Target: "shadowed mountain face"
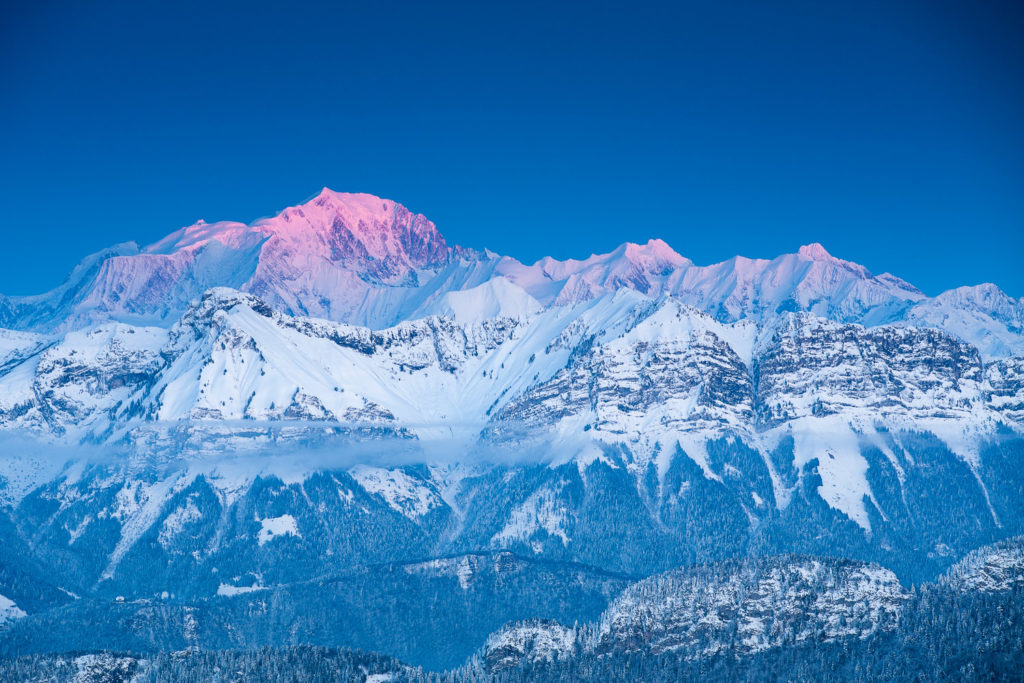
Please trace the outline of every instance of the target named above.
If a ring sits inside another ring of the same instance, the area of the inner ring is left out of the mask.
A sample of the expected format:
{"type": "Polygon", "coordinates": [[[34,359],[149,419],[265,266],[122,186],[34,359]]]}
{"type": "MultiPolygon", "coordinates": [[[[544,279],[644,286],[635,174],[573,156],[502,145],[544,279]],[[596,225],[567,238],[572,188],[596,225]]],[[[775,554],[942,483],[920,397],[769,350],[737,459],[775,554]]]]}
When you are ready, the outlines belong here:
{"type": "MultiPolygon", "coordinates": [[[[11,551],[0,556],[0,646],[6,654],[67,649],[282,646],[308,643],[361,647],[441,668],[458,664],[508,621],[534,620],[496,635],[486,666],[521,667],[525,652],[676,652],[713,656],[741,630],[751,641],[745,657],[785,644],[871,637],[889,629],[910,582],[930,581],[977,547],[1024,532],[1024,372],[1021,304],[986,284],[929,298],[892,275],[876,276],[813,245],[779,258],[696,266],[657,239],[579,261],[544,259],[534,264],[448,245],[432,223],[389,200],[324,191],[308,203],[255,223],[197,223],[145,248],[124,244],[85,260],[60,289],[0,303],[0,539],[11,551]],[[686,565],[793,554],[802,559],[751,567],[729,578],[683,571],[625,589],[635,580],[686,565]],[[100,633],[51,635],[60,621],[106,623],[100,633]],[[789,617],[772,626],[766,620],[775,602],[786,602],[789,617]],[[145,637],[126,641],[127,623],[146,624],[145,637]],[[719,614],[721,623],[697,625],[694,610],[719,614]],[[434,624],[439,604],[451,618],[447,635],[434,624]],[[403,631],[382,614],[405,614],[403,631]]],[[[1003,552],[991,581],[1017,556],[1003,552]]]]}

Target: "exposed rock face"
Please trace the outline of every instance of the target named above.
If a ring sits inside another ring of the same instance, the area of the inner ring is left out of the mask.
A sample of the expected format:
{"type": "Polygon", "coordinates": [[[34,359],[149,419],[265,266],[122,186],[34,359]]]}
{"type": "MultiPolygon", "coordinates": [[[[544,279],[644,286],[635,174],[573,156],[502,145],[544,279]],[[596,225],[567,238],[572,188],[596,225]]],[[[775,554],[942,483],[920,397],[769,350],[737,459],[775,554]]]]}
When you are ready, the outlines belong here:
{"type": "Polygon", "coordinates": [[[1024,423],[1024,358],[1014,357],[992,363],[986,367],[985,375],[989,389],[987,396],[988,402],[992,409],[1001,412],[1009,422],[1020,424],[1024,423]]]}
{"type": "Polygon", "coordinates": [[[121,403],[152,382],[163,365],[160,349],[166,339],[166,331],[154,328],[137,328],[115,323],[110,323],[92,329],[71,333],[58,341],[42,344],[32,344],[24,355],[16,353],[8,362],[2,381],[6,389],[0,401],[0,409],[7,427],[26,427],[40,432],[61,435],[77,426],[89,424],[104,432],[109,426],[109,416],[121,403]]]}
{"type": "Polygon", "coordinates": [[[570,351],[568,363],[546,382],[539,383],[506,404],[491,420],[496,433],[505,423],[517,428],[537,429],[576,417],[588,428],[627,437],[636,436],[638,426],[645,423],[660,432],[753,424],[753,387],[747,366],[734,349],[715,332],[722,333],[723,327],[701,313],[668,303],[651,311],[639,310],[640,315],[647,316],[615,339],[598,339],[597,334],[585,335],[570,351]]]}
{"type": "Polygon", "coordinates": [[[982,391],[983,365],[976,349],[950,336],[934,330],[886,326],[866,329],[860,326],[830,322],[805,314],[791,314],[779,320],[762,341],[756,360],[757,397],[762,419],[769,425],[801,417],[829,415],[849,409],[870,409],[879,417],[890,415],[952,417],[957,414],[965,415],[986,403],[982,391]]]}
{"type": "Polygon", "coordinates": [[[432,222],[396,203],[369,195],[337,193],[326,189],[311,201],[249,225],[231,222],[195,223],[144,249],[129,244],[95,255],[83,263],[62,287],[48,295],[10,299],[0,325],[45,329],[78,327],[96,320],[114,319],[129,322],[171,322],[210,287],[224,286],[252,292],[284,311],[344,320],[356,317],[360,300],[368,297],[377,301],[368,305],[392,308],[387,299],[402,299],[402,290],[418,287],[418,272],[435,271],[448,263],[454,254],[432,222]]]}
{"type": "Polygon", "coordinates": [[[1019,424],[1022,379],[1019,358],[1004,359],[985,366],[975,348],[939,331],[899,326],[864,327],[827,321],[809,314],[787,314],[760,330],[748,322],[724,324],[674,301],[617,295],[524,318],[494,318],[464,325],[444,317],[425,318],[380,331],[282,314],[252,295],[216,288],[194,304],[170,330],[110,323],[57,338],[21,333],[6,333],[0,424],[56,434],[88,435],[92,439],[124,435],[148,422],[262,420],[380,422],[397,426],[464,421],[466,429],[483,429],[486,438],[509,438],[569,427],[614,441],[657,443],[676,434],[717,434],[730,430],[753,435],[805,419],[835,416],[868,423],[891,420],[907,425],[924,418],[977,424],[1019,424]],[[448,392],[439,403],[434,391],[448,392]]]}

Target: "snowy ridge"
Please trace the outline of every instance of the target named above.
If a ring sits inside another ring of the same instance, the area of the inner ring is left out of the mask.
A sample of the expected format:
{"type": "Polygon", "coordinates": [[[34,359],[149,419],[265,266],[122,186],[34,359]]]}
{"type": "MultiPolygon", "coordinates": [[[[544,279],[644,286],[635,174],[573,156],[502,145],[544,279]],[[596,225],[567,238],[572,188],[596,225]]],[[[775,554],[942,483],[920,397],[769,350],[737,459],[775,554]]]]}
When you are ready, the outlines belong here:
{"type": "Polygon", "coordinates": [[[567,658],[573,653],[580,636],[576,629],[570,628],[549,620],[532,620],[511,624],[491,634],[482,648],[483,664],[488,672],[495,673],[520,666],[524,663],[533,664],[567,658]]]}
{"type": "Polygon", "coordinates": [[[972,552],[948,570],[942,579],[944,584],[960,590],[991,592],[1004,591],[1024,586],[1024,537],[1018,536],[977,550],[972,552]]]}
{"type": "MultiPolygon", "coordinates": [[[[0,427],[29,431],[47,439],[123,444],[141,453],[227,453],[258,450],[277,443],[318,444],[340,438],[397,439],[429,461],[437,453],[497,448],[560,462],[578,458],[583,468],[612,443],[629,449],[627,465],[639,479],[652,461],[663,478],[678,450],[694,461],[709,480],[722,481],[727,473],[710,467],[704,447],[709,440],[735,436],[757,451],[770,472],[776,467],[768,455],[785,438],[793,439],[796,468],[816,461],[822,499],[870,532],[867,501],[875,500],[860,451],[866,439],[894,453],[900,446],[878,431],[934,433],[976,470],[980,448],[1004,428],[1019,432],[1024,376],[1015,357],[985,365],[976,349],[940,331],[895,325],[870,327],[830,321],[808,313],[787,313],[760,327],[749,319],[725,324],[668,296],[653,300],[628,289],[571,305],[461,323],[451,317],[430,317],[379,330],[283,314],[252,295],[217,287],[193,304],[170,329],[105,323],[45,341],[13,332],[9,345],[19,356],[0,377],[0,427]]],[[[533,503],[523,503],[521,519],[495,534],[497,543],[529,536],[538,528],[569,543],[557,502],[538,493],[533,503]]],[[[360,481],[406,513],[419,517],[441,500],[393,477],[388,481],[360,481]]],[[[790,488],[773,474],[773,499],[784,508],[790,488]]]]}
{"type": "Polygon", "coordinates": [[[653,653],[699,648],[702,654],[710,654],[725,646],[730,622],[736,623],[741,651],[755,652],[780,645],[785,637],[798,642],[813,637],[827,641],[847,637],[865,637],[880,629],[892,628],[907,595],[893,573],[881,567],[852,562],[797,559],[761,562],[724,576],[684,570],[655,576],[630,587],[609,606],[599,622],[596,648],[626,651],[641,648],[653,653]]]}
{"type": "Polygon", "coordinates": [[[1024,300],[1009,297],[992,284],[984,284],[972,287],[962,287],[945,292],[934,298],[921,302],[909,311],[906,317],[908,324],[940,328],[976,346],[985,357],[996,358],[1011,356],[1024,356],[1024,300]]]}
{"type": "Polygon", "coordinates": [[[548,619],[511,623],[489,636],[475,662],[491,674],[529,664],[550,662],[587,654],[618,655],[639,652],[655,655],[672,652],[694,659],[729,651],[737,655],[748,655],[802,641],[827,642],[847,638],[865,638],[877,632],[894,629],[901,610],[909,595],[890,571],[867,563],[792,557],[783,557],[717,566],[675,570],[634,583],[613,600],[595,623],[570,628],[548,619]]]}
{"type": "Polygon", "coordinates": [[[473,322],[494,316],[517,317],[532,314],[540,307],[569,306],[627,289],[649,297],[670,296],[726,322],[748,319],[762,324],[787,311],[807,311],[828,319],[871,326],[898,322],[942,329],[976,346],[987,359],[1024,354],[1024,305],[988,284],[952,290],[932,299],[891,274],[874,275],[862,266],[832,256],[818,243],[770,260],[736,257],[718,264],[699,267],[656,238],[643,245],[627,243],[610,252],[581,260],[544,258],[529,266],[506,256],[449,246],[434,224],[393,201],[364,194],[337,193],[326,188],[309,201],[248,225],[235,222],[195,223],[147,247],[126,243],[86,258],[61,287],[39,296],[0,298],[0,327],[48,332],[75,329],[102,321],[168,326],[211,287],[228,287],[257,295],[275,309],[294,315],[305,315],[379,329],[426,315],[454,315],[458,321],[473,322]]]}
{"type": "Polygon", "coordinates": [[[444,505],[439,496],[421,480],[417,480],[401,469],[383,469],[359,465],[349,472],[357,482],[368,492],[383,499],[389,506],[397,512],[413,519],[426,515],[432,508],[444,505]]]}

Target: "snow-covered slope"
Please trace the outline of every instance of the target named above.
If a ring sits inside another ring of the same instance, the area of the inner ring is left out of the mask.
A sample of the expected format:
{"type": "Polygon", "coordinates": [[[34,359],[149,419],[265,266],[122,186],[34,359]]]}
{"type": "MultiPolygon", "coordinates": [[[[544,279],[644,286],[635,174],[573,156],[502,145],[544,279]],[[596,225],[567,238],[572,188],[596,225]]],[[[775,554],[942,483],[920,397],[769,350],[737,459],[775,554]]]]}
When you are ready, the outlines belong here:
{"type": "Polygon", "coordinates": [[[3,595],[0,595],[0,630],[12,621],[23,617],[27,614],[15,604],[15,602],[3,595]]]}
{"type": "MultiPolygon", "coordinates": [[[[326,564],[422,563],[449,554],[504,552],[631,575],[739,556],[787,553],[835,555],[885,563],[902,578],[934,577],[971,548],[1023,532],[1024,356],[1020,356],[1020,303],[987,286],[929,298],[900,280],[830,256],[819,244],[772,260],[735,259],[713,266],[696,266],[657,239],[580,261],[544,259],[534,264],[448,246],[431,222],[387,200],[325,191],[308,203],[255,223],[199,223],[143,249],[128,245],[90,259],[52,294],[0,302],[0,336],[0,542],[18,550],[0,559],[0,578],[54,572],[56,583],[74,594],[240,596],[319,578],[326,564]]],[[[798,590],[804,574],[851,588],[873,581],[885,591],[889,579],[823,563],[742,585],[742,593],[798,590]]],[[[525,648],[546,660],[575,632],[560,627],[525,648]]],[[[854,606],[829,607],[809,628],[825,630],[859,617],[854,606]]],[[[20,581],[0,588],[30,614],[36,609],[20,581]]],[[[529,627],[494,645],[518,654],[529,627]]],[[[443,567],[470,582],[471,560],[443,567]]],[[[775,643],[770,629],[750,642],[775,643]]]]}
{"type": "MultiPolygon", "coordinates": [[[[109,323],[69,334],[0,377],[0,394],[28,397],[2,414],[6,428],[34,430],[42,437],[97,442],[83,454],[66,450],[52,468],[12,470],[47,453],[47,444],[5,442],[0,467],[0,532],[32,549],[27,554],[70,593],[107,596],[241,596],[317,579],[330,568],[413,561],[471,584],[473,563],[424,559],[486,548],[637,575],[697,561],[771,552],[813,552],[885,560],[905,576],[934,575],[973,546],[1022,531],[1019,425],[1002,412],[1007,404],[990,387],[971,347],[940,333],[897,326],[864,329],[796,313],[761,337],[751,322],[724,324],[668,298],[655,303],[629,290],[529,317],[459,325],[449,318],[430,318],[379,331],[278,313],[251,295],[215,289],[168,331],[109,323]],[[149,333],[162,342],[155,354],[131,345],[149,333]]],[[[808,629],[860,624],[861,596],[842,604],[843,587],[808,629]]],[[[884,622],[889,612],[868,612],[863,624],[884,622]]],[[[773,591],[795,586],[793,577],[770,582],[773,591]]],[[[774,626],[766,625],[766,647],[774,647],[774,626]]],[[[543,642],[564,642],[564,628],[543,642]]],[[[554,649],[534,637],[529,648],[554,649]]],[[[750,584],[734,594],[753,595],[750,584]]]]}
{"type": "Polygon", "coordinates": [[[506,317],[528,317],[540,312],[543,308],[540,303],[524,290],[502,277],[496,277],[480,285],[467,289],[448,292],[420,312],[432,315],[450,316],[460,323],[473,323],[491,318],[506,317]]]}
{"type": "Polygon", "coordinates": [[[503,627],[489,636],[479,654],[483,666],[488,673],[496,673],[518,667],[525,663],[534,664],[564,659],[574,653],[581,634],[574,628],[565,626],[553,620],[532,620],[512,623],[503,627]]]}
{"type": "Polygon", "coordinates": [[[962,287],[945,292],[934,298],[921,301],[908,311],[906,319],[909,324],[942,329],[974,345],[985,357],[1024,356],[1024,300],[1009,297],[992,284],[983,284],[972,287],[962,287]]]}
{"type": "Polygon", "coordinates": [[[837,415],[859,430],[881,421],[909,426],[948,424],[950,430],[992,431],[999,422],[1016,423],[1020,380],[1015,363],[1005,360],[985,368],[975,348],[937,331],[896,326],[865,327],[828,321],[809,314],[786,314],[760,329],[749,320],[726,324],[668,297],[656,301],[626,290],[566,307],[517,309],[514,317],[487,317],[463,324],[453,317],[427,317],[380,331],[280,313],[256,297],[225,289],[212,289],[170,329],[109,323],[51,338],[4,332],[9,359],[0,373],[0,425],[109,441],[138,428],[159,429],[184,422],[243,422],[246,433],[265,421],[308,421],[355,428],[370,426],[409,436],[475,439],[481,428],[493,439],[524,431],[536,434],[552,429],[569,439],[591,430],[602,439],[648,442],[652,450],[665,435],[721,433],[726,430],[759,433],[777,426],[816,423],[837,415]]]}

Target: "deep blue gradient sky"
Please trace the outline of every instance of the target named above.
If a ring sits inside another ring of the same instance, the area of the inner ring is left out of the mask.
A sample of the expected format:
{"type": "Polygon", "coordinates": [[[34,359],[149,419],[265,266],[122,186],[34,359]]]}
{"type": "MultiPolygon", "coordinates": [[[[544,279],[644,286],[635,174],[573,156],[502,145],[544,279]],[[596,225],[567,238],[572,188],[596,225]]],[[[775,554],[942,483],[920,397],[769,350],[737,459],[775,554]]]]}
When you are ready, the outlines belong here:
{"type": "Polygon", "coordinates": [[[958,285],[992,281],[1014,296],[1024,296],[1024,19],[1019,2],[685,2],[660,4],[580,2],[441,5],[408,2],[302,3],[82,2],[13,1],[0,10],[0,293],[26,295],[56,286],[80,257],[119,241],[150,242],[199,218],[249,221],[302,201],[325,186],[384,195],[432,218],[450,242],[507,253],[522,259],[579,257],[659,236],[700,265],[737,255],[768,258],[818,240],[835,255],[902,276],[932,295],[958,285]]]}

